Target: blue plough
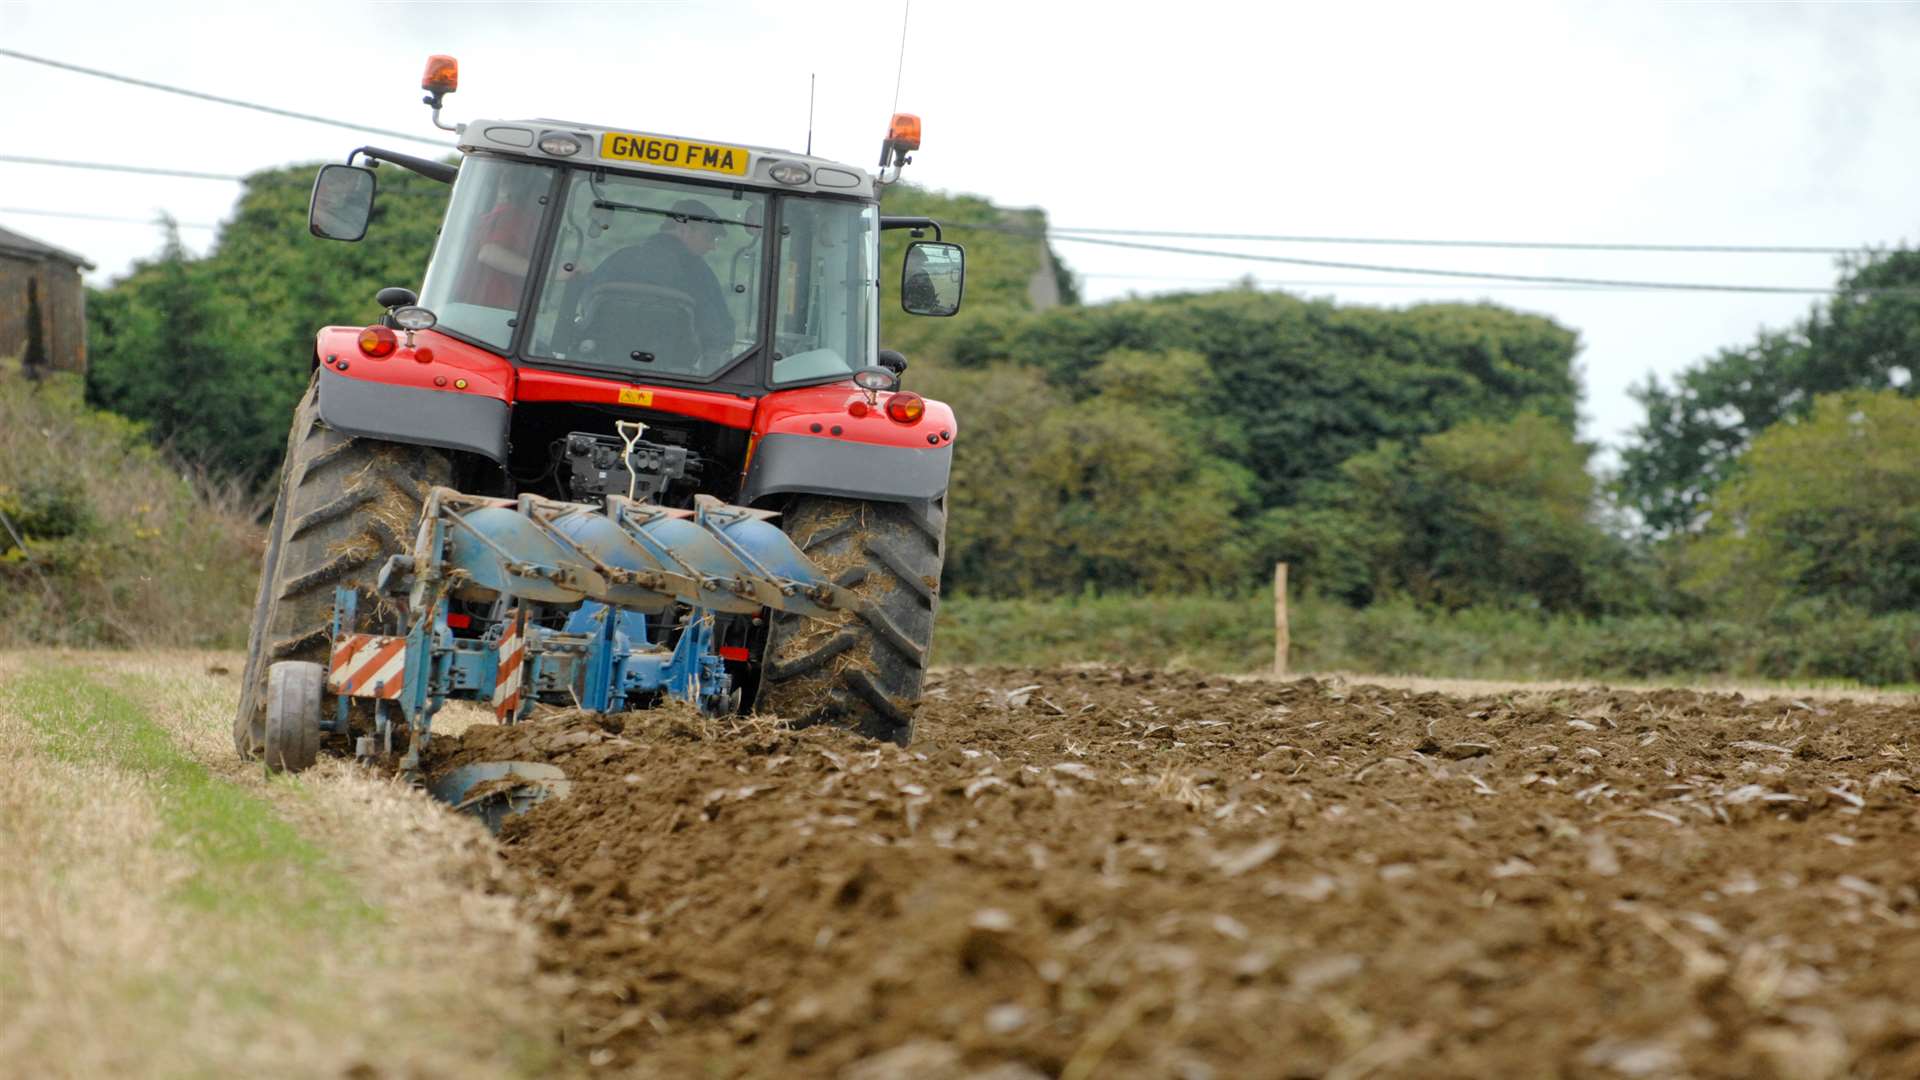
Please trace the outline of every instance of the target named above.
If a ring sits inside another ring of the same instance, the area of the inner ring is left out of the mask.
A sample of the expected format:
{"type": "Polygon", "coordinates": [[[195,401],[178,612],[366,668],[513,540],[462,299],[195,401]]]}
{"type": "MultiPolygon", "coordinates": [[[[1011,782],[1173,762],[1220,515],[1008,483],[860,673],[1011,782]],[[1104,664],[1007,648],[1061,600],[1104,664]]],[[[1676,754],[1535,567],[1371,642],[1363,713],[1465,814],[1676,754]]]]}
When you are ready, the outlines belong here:
{"type": "MultiPolygon", "coordinates": [[[[520,721],[537,700],[602,713],[644,706],[665,697],[686,701],[709,715],[737,711],[741,702],[716,643],[716,615],[762,616],[768,609],[830,619],[859,603],[852,593],[829,580],[770,519],[772,514],[700,497],[692,510],[672,509],[610,494],[602,507],[530,497],[485,498],[436,487],[427,498],[411,554],[394,555],[379,573],[382,616],[395,633],[364,632],[361,598],[353,589],[337,589],[324,687],[333,708],[322,709],[320,685],[305,694],[271,695],[267,720],[268,762],[275,762],[275,745],[328,732],[347,735],[355,699],[371,703],[372,721],[354,745],[362,758],[391,751],[399,725],[411,735],[400,769],[416,774],[436,714],[450,698],[488,702],[500,723],[520,721]]],[[[435,792],[458,805],[476,783],[527,774],[494,764],[435,792]]]]}

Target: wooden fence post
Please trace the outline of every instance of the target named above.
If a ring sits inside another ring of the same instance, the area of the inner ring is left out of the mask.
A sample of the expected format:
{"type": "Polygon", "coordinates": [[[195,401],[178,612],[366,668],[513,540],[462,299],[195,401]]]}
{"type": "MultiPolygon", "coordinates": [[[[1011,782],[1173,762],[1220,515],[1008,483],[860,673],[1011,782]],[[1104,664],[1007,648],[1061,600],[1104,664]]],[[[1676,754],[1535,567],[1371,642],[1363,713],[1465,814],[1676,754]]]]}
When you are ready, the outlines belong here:
{"type": "Polygon", "coordinates": [[[1286,677],[1289,669],[1290,632],[1288,606],[1288,563],[1281,562],[1276,564],[1274,572],[1274,613],[1275,647],[1273,672],[1276,677],[1286,677]]]}

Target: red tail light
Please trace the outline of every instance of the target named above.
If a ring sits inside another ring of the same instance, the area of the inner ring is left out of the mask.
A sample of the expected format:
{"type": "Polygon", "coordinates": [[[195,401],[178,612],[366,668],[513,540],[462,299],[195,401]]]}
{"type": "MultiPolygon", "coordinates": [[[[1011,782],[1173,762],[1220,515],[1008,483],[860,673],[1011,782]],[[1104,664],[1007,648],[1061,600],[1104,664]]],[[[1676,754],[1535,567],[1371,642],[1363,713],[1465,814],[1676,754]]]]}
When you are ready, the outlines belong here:
{"type": "Polygon", "coordinates": [[[890,419],[900,423],[909,425],[917,423],[925,414],[925,401],[921,396],[910,392],[899,392],[891,396],[886,405],[886,412],[890,419]]]}
{"type": "Polygon", "coordinates": [[[397,336],[393,330],[382,325],[371,325],[359,332],[358,347],[363,354],[371,358],[383,359],[393,354],[397,347],[397,336]]]}

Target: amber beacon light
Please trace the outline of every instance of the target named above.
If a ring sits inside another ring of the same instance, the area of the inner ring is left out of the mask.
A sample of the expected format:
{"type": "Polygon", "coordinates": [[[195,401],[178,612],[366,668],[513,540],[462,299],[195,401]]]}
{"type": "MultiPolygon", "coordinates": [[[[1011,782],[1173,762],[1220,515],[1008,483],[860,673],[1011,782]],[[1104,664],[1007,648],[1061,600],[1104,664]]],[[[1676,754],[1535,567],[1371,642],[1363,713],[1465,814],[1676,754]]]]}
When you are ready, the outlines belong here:
{"type": "Polygon", "coordinates": [[[421,85],[422,90],[438,93],[448,93],[456,91],[458,86],[458,61],[453,56],[436,54],[429,57],[426,66],[421,85]]]}
{"type": "Polygon", "coordinates": [[[903,166],[906,162],[908,154],[921,146],[921,120],[916,114],[895,113],[890,121],[887,136],[883,143],[880,164],[882,168],[903,166]]]}
{"type": "Polygon", "coordinates": [[[921,120],[916,114],[896,113],[892,118],[889,128],[888,141],[905,150],[917,150],[921,144],[921,120]]]}

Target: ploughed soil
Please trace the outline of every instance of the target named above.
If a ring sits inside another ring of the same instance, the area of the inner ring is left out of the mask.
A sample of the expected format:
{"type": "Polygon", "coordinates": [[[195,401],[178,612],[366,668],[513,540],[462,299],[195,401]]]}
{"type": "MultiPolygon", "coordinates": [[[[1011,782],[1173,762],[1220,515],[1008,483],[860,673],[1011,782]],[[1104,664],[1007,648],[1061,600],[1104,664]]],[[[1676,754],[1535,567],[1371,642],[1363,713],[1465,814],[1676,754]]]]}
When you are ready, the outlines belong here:
{"type": "Polygon", "coordinates": [[[934,677],[912,747],[879,746],[838,731],[707,720],[677,708],[602,719],[559,715],[511,729],[483,726],[435,744],[433,768],[484,758],[552,761],[574,778],[573,792],[509,822],[501,838],[545,933],[545,963],[570,989],[568,1042],[589,1065],[659,1076],[1030,1077],[1691,1076],[1920,1076],[1920,787],[1915,706],[1668,692],[1558,691],[1465,698],[1371,687],[1096,669],[952,672],[934,677]]]}

